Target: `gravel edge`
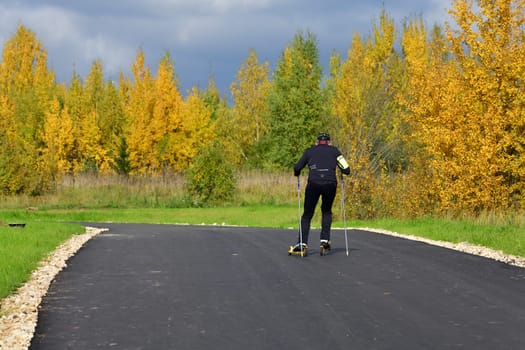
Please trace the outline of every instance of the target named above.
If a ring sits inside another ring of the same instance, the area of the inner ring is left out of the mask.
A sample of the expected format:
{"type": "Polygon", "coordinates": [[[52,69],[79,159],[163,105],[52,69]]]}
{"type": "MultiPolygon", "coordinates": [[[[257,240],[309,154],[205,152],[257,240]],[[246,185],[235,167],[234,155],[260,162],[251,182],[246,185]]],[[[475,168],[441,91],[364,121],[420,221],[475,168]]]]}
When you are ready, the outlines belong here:
{"type": "Polygon", "coordinates": [[[50,285],[54,278],[61,270],[67,266],[68,259],[72,256],[90,239],[108,229],[101,229],[90,227],[86,227],[86,232],[72,237],[57,248],[45,259],[39,263],[39,268],[32,272],[30,279],[18,289],[15,293],[0,301],[0,349],[13,350],[25,350],[29,348],[36,327],[38,316],[38,308],[50,285]]]}
{"type": "Polygon", "coordinates": [[[412,235],[403,234],[391,231],[381,229],[369,228],[351,228],[355,230],[363,230],[397,237],[422,242],[428,244],[442,247],[470,254],[492,259],[500,262],[518,267],[525,268],[525,258],[520,256],[510,255],[503,252],[481,246],[476,245],[466,242],[454,243],[443,241],[438,241],[412,235]]]}

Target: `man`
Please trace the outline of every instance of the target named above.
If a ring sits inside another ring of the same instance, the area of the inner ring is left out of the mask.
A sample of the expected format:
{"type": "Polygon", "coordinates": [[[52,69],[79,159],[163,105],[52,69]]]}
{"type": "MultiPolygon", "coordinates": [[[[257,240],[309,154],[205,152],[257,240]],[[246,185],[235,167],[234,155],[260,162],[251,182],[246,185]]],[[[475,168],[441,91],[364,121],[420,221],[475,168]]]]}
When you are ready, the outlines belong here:
{"type": "Polygon", "coordinates": [[[308,182],[305,191],[304,210],[301,219],[301,228],[299,232],[299,239],[297,244],[293,246],[293,252],[305,252],[307,247],[310,225],[317,204],[320,197],[322,198],[321,208],[322,214],[322,225],[320,236],[320,244],[321,252],[331,249],[330,232],[332,220],[332,206],[336,195],[337,183],[336,168],[339,167],[342,173],[348,175],[350,170],[347,162],[337,147],[332,146],[329,134],[325,133],[320,133],[317,138],[316,144],[306,150],[294,167],[294,176],[300,176],[302,170],[307,164],[309,169],[308,182]]]}

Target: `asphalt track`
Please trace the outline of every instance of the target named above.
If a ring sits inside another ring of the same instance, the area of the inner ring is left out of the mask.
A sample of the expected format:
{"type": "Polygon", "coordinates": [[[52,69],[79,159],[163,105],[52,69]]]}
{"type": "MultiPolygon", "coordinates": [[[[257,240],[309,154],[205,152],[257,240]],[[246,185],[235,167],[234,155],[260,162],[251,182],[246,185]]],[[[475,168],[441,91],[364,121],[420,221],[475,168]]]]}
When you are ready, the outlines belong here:
{"type": "Polygon", "coordinates": [[[229,227],[111,224],[90,225],[111,229],[94,238],[69,261],[68,267],[57,276],[41,306],[37,328],[30,349],[229,349],[525,349],[525,269],[506,265],[495,261],[413,241],[362,231],[349,230],[350,255],[346,256],[342,231],[333,232],[334,248],[331,255],[322,257],[317,252],[318,231],[311,232],[310,253],[306,258],[287,256],[287,248],[296,238],[295,232],[290,230],[229,227]]]}

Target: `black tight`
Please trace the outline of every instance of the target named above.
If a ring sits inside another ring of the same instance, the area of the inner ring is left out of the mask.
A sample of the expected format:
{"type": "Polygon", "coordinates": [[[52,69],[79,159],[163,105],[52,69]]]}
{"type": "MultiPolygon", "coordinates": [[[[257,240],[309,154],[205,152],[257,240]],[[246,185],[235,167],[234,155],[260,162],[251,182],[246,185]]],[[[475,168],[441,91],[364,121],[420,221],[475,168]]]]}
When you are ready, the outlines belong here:
{"type": "Polygon", "coordinates": [[[325,240],[330,240],[330,232],[332,220],[332,206],[336,195],[337,183],[333,182],[318,183],[312,182],[308,182],[305,192],[304,210],[301,219],[302,242],[307,244],[310,228],[310,224],[315,211],[315,209],[320,197],[322,198],[321,206],[322,216],[320,239],[325,240]]]}

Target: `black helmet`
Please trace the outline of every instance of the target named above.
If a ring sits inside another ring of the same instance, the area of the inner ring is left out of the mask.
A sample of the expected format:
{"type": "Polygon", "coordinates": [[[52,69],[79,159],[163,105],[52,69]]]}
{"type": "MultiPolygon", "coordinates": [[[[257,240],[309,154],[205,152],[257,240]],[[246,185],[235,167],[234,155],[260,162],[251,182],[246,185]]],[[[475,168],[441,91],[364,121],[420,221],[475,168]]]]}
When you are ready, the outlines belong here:
{"type": "Polygon", "coordinates": [[[317,140],[320,141],[330,141],[330,135],[328,133],[322,132],[317,136],[317,140]]]}

